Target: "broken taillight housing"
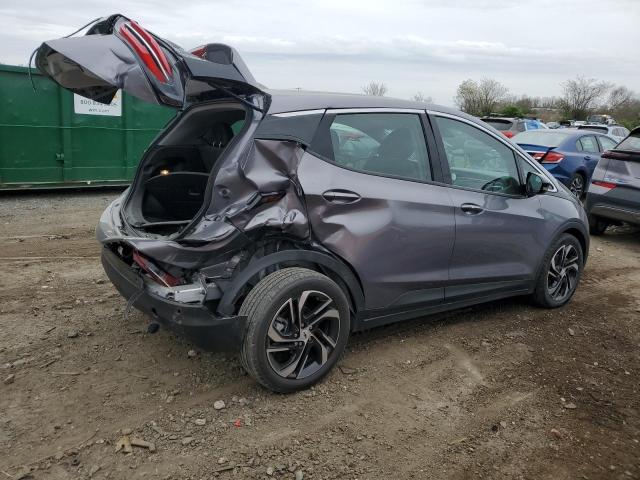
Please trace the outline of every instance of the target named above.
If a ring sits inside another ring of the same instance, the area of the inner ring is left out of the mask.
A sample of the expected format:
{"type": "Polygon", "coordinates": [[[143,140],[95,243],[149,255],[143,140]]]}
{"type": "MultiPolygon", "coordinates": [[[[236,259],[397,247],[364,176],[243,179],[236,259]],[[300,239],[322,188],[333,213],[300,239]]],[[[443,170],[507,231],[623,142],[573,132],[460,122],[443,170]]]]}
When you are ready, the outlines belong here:
{"type": "Polygon", "coordinates": [[[168,60],[165,54],[156,40],[148,32],[133,21],[122,23],[119,30],[121,36],[140,58],[144,64],[157,80],[163,83],[168,83],[172,77],[172,70],[168,60]]]}
{"type": "Polygon", "coordinates": [[[156,266],[156,265],[136,251],[133,251],[133,259],[135,263],[155,281],[167,287],[171,287],[180,285],[184,282],[156,266]]]}

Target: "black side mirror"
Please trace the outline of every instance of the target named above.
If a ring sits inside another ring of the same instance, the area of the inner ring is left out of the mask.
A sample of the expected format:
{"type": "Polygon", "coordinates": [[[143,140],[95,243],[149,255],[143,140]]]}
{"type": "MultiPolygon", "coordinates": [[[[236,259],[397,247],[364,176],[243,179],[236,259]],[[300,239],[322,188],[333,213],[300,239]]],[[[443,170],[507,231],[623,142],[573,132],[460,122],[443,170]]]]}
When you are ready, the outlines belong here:
{"type": "Polygon", "coordinates": [[[542,176],[532,172],[527,173],[526,184],[525,188],[526,192],[526,195],[530,197],[547,191],[549,187],[549,184],[543,180],[542,176]]]}

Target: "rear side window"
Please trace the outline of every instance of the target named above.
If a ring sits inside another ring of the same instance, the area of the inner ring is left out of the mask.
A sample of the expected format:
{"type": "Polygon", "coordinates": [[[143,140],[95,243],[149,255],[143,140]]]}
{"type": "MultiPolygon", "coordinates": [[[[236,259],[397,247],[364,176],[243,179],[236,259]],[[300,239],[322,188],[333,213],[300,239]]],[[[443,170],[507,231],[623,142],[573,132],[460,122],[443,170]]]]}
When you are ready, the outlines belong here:
{"type": "Polygon", "coordinates": [[[451,184],[458,186],[491,192],[518,195],[522,193],[514,152],[510,148],[487,133],[466,123],[443,117],[436,117],[437,126],[440,133],[451,175],[451,184]]]}
{"type": "Polygon", "coordinates": [[[588,153],[598,153],[599,151],[598,145],[596,140],[594,136],[583,136],[576,142],[576,146],[579,152],[580,151],[588,153]]]}
{"type": "Polygon", "coordinates": [[[328,132],[320,132],[319,135],[330,138],[314,142],[316,151],[341,166],[363,172],[423,181],[432,180],[428,152],[420,117],[416,114],[392,113],[337,114],[331,124],[328,132]]]}

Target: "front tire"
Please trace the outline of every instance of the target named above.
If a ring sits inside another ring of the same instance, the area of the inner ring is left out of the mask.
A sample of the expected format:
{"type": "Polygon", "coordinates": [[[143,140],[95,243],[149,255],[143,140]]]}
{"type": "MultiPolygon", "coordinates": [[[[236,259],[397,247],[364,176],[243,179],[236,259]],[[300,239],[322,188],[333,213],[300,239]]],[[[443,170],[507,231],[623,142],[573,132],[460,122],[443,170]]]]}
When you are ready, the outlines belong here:
{"type": "Polygon", "coordinates": [[[562,234],[550,247],[543,260],[543,265],[538,277],[533,295],[533,299],[537,305],[547,308],[555,308],[565,305],[573,296],[580,280],[584,262],[582,246],[575,236],[568,234],[562,234]]]}
{"type": "Polygon", "coordinates": [[[239,314],[247,316],[247,327],[241,353],[243,366],[252,378],[270,390],[284,393],[306,388],[316,383],[332,369],[344,351],[350,331],[350,309],[344,293],[338,285],[326,276],[312,270],[296,267],[279,270],[263,278],[249,293],[242,304],[239,314]]]}

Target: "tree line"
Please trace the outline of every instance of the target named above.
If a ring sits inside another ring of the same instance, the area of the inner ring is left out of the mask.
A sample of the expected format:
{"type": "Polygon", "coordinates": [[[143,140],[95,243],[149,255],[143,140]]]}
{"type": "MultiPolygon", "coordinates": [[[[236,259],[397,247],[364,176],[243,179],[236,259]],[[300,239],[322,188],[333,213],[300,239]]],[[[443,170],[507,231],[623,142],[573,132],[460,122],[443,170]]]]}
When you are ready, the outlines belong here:
{"type": "MultiPolygon", "coordinates": [[[[578,76],[562,83],[560,97],[539,97],[524,95],[512,95],[506,86],[492,78],[483,78],[478,81],[471,79],[464,80],[457,88],[454,102],[459,109],[474,116],[484,116],[496,114],[514,117],[520,117],[532,115],[546,117],[545,120],[584,120],[592,113],[610,114],[620,123],[630,128],[640,125],[640,96],[626,87],[617,85],[591,78],[578,76]]],[[[384,96],[387,92],[387,86],[382,82],[373,81],[361,88],[366,95],[384,96]]],[[[431,98],[418,91],[411,99],[419,101],[431,102],[431,98]]]]}

